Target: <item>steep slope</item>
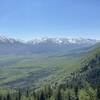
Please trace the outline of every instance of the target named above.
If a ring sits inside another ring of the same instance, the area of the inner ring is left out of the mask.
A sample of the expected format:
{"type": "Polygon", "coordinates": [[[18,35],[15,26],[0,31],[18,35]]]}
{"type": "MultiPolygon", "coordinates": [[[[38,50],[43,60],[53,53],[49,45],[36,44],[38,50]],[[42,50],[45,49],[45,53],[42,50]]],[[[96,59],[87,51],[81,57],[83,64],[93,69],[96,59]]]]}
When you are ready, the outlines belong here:
{"type": "Polygon", "coordinates": [[[81,61],[81,68],[79,69],[80,70],[73,73],[72,74],[71,78],[71,82],[79,84],[83,83],[85,81],[86,83],[86,81],[90,83],[94,86],[100,85],[100,45],[98,42],[98,44],[94,46],[97,48],[93,49],[92,50],[92,51],[85,55],[81,61]]]}
{"type": "Polygon", "coordinates": [[[81,70],[82,73],[85,73],[86,75],[85,77],[86,77],[86,80],[89,81],[91,83],[96,85],[99,85],[100,84],[100,47],[97,48],[91,52],[91,54],[87,58],[83,65],[85,66],[81,70]],[[85,64],[85,65],[84,64],[85,64]]]}

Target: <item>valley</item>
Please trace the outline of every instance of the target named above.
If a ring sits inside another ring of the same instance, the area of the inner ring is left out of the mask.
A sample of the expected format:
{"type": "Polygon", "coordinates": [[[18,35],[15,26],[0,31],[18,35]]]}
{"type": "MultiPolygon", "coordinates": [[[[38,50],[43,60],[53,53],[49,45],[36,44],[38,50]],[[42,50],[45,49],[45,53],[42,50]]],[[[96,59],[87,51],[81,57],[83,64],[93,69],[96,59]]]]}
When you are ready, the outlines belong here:
{"type": "Polygon", "coordinates": [[[99,92],[98,87],[100,82],[99,77],[100,67],[99,69],[100,61],[100,43],[96,42],[85,42],[85,44],[80,42],[81,43],[66,43],[68,44],[62,43],[56,43],[55,41],[51,42],[51,40],[43,42],[40,42],[35,44],[25,43],[15,42],[16,40],[12,43],[9,39],[3,43],[1,42],[2,47],[0,49],[2,53],[0,53],[0,97],[7,100],[66,100],[67,97],[67,100],[91,100],[91,95],[93,95],[93,100],[97,100],[95,95],[99,92]],[[4,49],[7,48],[9,49],[4,49]]]}
{"type": "Polygon", "coordinates": [[[5,85],[3,86],[19,87],[19,86],[21,87],[25,87],[30,86],[30,84],[31,82],[31,85],[35,85],[40,81],[46,80],[47,83],[49,83],[51,79],[51,82],[55,82],[55,78],[52,77],[56,77],[58,81],[60,78],[61,77],[65,77],[61,74],[63,73],[64,75],[64,73],[69,74],[73,71],[79,67],[74,65],[78,63],[77,62],[79,59],[79,57],[78,57],[74,59],[72,56],[72,55],[68,57],[66,56],[58,56],[60,57],[52,56],[50,57],[41,55],[39,54],[40,55],[36,54],[38,55],[34,55],[27,57],[29,56],[15,56],[17,57],[11,56],[1,57],[0,60],[1,61],[0,66],[0,77],[2,81],[0,81],[0,85],[2,86],[5,85]],[[74,67],[75,66],[75,69],[74,67]]]}

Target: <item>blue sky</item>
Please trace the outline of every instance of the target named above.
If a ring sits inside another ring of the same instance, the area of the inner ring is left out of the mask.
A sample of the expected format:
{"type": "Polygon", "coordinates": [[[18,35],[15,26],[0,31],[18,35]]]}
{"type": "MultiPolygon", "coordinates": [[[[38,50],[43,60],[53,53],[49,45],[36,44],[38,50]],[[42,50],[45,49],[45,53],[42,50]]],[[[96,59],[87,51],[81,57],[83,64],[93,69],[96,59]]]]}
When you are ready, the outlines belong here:
{"type": "Polygon", "coordinates": [[[93,38],[100,39],[100,0],[0,0],[0,35],[5,35],[5,36],[17,38],[22,39],[27,39],[25,40],[31,39],[35,37],[73,37],[78,38],[76,37],[93,38]]]}

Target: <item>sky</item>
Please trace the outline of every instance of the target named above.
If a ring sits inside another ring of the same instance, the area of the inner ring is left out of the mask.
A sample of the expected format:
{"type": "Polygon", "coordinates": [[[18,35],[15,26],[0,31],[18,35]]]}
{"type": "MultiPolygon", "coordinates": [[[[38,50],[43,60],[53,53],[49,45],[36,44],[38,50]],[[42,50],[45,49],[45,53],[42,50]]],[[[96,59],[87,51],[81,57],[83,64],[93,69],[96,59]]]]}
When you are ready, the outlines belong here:
{"type": "Polygon", "coordinates": [[[79,38],[77,37],[89,38],[100,39],[100,0],[0,0],[0,35],[6,36],[14,38],[23,39],[28,40],[36,37],[64,37],[79,38]]]}

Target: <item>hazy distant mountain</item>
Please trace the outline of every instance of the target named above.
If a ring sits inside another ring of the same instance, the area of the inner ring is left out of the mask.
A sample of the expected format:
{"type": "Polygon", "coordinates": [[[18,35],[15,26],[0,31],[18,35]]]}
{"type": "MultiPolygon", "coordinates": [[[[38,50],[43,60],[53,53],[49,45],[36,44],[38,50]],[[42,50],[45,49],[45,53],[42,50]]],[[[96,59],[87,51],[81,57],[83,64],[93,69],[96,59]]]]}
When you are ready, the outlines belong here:
{"type": "Polygon", "coordinates": [[[36,44],[42,43],[46,43],[59,44],[95,44],[97,41],[98,43],[98,41],[94,39],[90,39],[78,38],[77,39],[73,38],[42,38],[38,39],[35,39],[31,41],[28,42],[31,43],[35,44],[38,43],[36,44]]]}
{"type": "Polygon", "coordinates": [[[23,43],[23,41],[17,40],[12,38],[8,38],[3,36],[0,36],[0,44],[4,43],[9,44],[19,43],[23,43]]]}
{"type": "Polygon", "coordinates": [[[45,38],[35,39],[25,42],[20,40],[12,39],[14,38],[9,38],[2,36],[0,36],[0,43],[18,43],[31,44],[35,44],[46,43],[50,43],[54,44],[52,43],[57,44],[94,44],[98,42],[99,41],[95,39],[91,39],[77,38],[45,38]]]}
{"type": "Polygon", "coordinates": [[[4,55],[17,54],[25,54],[40,53],[57,53],[66,52],[66,53],[71,50],[79,48],[89,47],[93,45],[98,42],[97,40],[93,39],[86,39],[80,38],[76,39],[62,38],[48,38],[34,39],[30,41],[25,42],[23,41],[18,40],[11,38],[4,37],[0,37],[0,55],[4,55]]]}

